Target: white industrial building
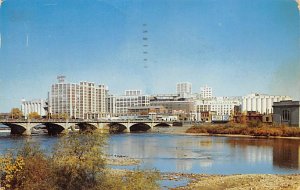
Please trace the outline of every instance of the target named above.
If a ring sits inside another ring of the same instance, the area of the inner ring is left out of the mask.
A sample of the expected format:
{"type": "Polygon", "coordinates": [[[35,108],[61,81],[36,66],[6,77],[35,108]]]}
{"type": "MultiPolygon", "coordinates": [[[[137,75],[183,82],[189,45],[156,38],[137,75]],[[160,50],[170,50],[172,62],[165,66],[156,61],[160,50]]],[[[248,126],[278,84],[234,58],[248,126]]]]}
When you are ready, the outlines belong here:
{"type": "Polygon", "coordinates": [[[285,100],[292,100],[291,97],[287,96],[272,95],[268,95],[264,94],[253,93],[242,97],[242,110],[243,112],[250,111],[256,111],[262,114],[268,114],[273,113],[273,107],[272,107],[274,102],[279,102],[285,100]]]}
{"type": "Polygon", "coordinates": [[[45,106],[46,108],[46,101],[42,99],[37,100],[27,101],[24,99],[23,98],[21,106],[21,110],[25,118],[26,119],[27,119],[29,114],[33,112],[37,112],[40,116],[46,116],[46,112],[44,108],[45,106]]]}
{"type": "Polygon", "coordinates": [[[90,119],[99,118],[104,116],[106,112],[106,95],[107,87],[104,85],[97,85],[91,82],[80,82],[79,84],[71,83],[65,83],[64,78],[60,77],[58,83],[52,85],[51,91],[49,101],[50,99],[50,112],[53,116],[53,114],[67,114],[71,118],[77,118],[90,119]]]}

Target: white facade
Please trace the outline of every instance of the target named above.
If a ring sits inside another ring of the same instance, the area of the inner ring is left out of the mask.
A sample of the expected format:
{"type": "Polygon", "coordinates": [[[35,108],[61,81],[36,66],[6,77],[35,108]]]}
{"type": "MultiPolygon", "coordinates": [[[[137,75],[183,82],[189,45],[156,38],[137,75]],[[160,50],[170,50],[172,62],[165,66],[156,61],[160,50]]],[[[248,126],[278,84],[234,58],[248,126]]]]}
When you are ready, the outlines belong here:
{"type": "Polygon", "coordinates": [[[180,97],[187,98],[189,98],[191,96],[192,92],[192,84],[189,82],[184,82],[180,83],[177,83],[176,86],[176,93],[180,95],[180,97]]]}
{"type": "Polygon", "coordinates": [[[113,117],[116,113],[116,97],[113,95],[108,95],[107,93],[106,100],[106,112],[108,115],[108,117],[113,117]]]}
{"type": "MultiPolygon", "coordinates": [[[[118,115],[126,115],[128,112],[128,108],[133,107],[137,107],[150,106],[150,96],[148,95],[140,95],[142,94],[136,95],[129,95],[130,93],[126,93],[129,91],[125,91],[125,94],[126,95],[120,96],[116,96],[114,102],[115,100],[115,114],[118,115]]],[[[112,96],[111,98],[113,99],[112,96]]]]}
{"type": "Polygon", "coordinates": [[[69,83],[64,83],[64,81],[60,81],[59,83],[52,85],[50,96],[50,102],[51,114],[67,114],[71,118],[80,118],[87,119],[98,118],[106,114],[106,93],[107,87],[104,85],[96,85],[90,82],[80,82],[79,84],[69,83]]]}
{"type": "Polygon", "coordinates": [[[208,98],[197,100],[195,103],[196,108],[196,112],[199,113],[205,111],[215,111],[217,115],[231,115],[233,112],[235,106],[240,106],[241,104],[241,98],[237,97],[214,97],[216,98],[206,99],[208,98]]]}
{"type": "Polygon", "coordinates": [[[203,98],[212,98],[213,94],[212,96],[212,88],[207,86],[207,84],[205,87],[201,87],[200,90],[200,97],[203,98]]]}
{"type": "Polygon", "coordinates": [[[40,116],[45,116],[46,114],[46,112],[44,108],[46,105],[46,101],[41,99],[39,100],[28,101],[22,100],[21,109],[22,112],[25,118],[26,119],[27,119],[29,114],[33,112],[37,112],[40,116]]]}
{"type": "Polygon", "coordinates": [[[272,107],[274,102],[279,102],[285,100],[291,100],[291,97],[287,96],[283,96],[269,95],[261,94],[253,93],[255,94],[250,94],[246,96],[243,96],[242,101],[242,110],[243,112],[250,111],[256,111],[262,114],[268,114],[273,113],[273,107],[272,107]]]}

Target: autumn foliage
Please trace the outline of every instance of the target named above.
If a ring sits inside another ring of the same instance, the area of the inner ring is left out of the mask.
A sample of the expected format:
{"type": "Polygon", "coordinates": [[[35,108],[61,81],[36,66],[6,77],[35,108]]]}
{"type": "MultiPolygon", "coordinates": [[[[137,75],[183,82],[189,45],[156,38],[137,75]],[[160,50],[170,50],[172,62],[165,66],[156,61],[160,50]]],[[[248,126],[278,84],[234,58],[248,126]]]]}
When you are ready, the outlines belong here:
{"type": "Polygon", "coordinates": [[[54,148],[52,153],[46,153],[40,149],[39,145],[33,144],[26,144],[18,150],[0,157],[0,190],[24,189],[37,190],[63,190],[104,189],[114,190],[125,189],[159,189],[158,181],[159,177],[159,173],[155,171],[140,171],[127,172],[117,175],[112,173],[106,166],[106,159],[103,150],[106,141],[106,137],[99,133],[93,132],[71,134],[61,138],[59,142],[54,148]]]}
{"type": "Polygon", "coordinates": [[[300,128],[283,126],[272,126],[250,123],[252,124],[244,125],[233,125],[229,124],[225,125],[212,125],[194,126],[190,128],[185,132],[190,133],[199,133],[218,134],[226,134],[243,135],[260,136],[264,136],[268,137],[270,136],[291,137],[300,137],[300,128]]]}

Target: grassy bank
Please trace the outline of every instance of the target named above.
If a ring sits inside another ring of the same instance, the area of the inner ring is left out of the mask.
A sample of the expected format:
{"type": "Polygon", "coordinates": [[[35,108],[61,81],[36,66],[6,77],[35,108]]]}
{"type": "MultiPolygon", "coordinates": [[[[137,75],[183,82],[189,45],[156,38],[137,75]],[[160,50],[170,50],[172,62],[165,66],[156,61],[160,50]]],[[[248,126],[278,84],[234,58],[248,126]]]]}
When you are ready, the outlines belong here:
{"type": "Polygon", "coordinates": [[[188,129],[187,129],[186,133],[198,133],[219,134],[240,135],[262,136],[268,137],[272,136],[281,137],[300,137],[300,128],[281,126],[277,127],[271,126],[264,126],[252,127],[245,125],[224,124],[226,125],[206,125],[194,126],[188,129]]]}

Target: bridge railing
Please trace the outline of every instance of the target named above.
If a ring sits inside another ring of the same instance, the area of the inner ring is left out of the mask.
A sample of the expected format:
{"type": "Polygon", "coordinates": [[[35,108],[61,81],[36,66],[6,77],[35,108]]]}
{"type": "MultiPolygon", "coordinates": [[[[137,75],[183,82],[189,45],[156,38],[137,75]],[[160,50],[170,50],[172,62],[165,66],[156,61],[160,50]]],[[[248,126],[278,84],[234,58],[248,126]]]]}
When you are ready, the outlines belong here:
{"type": "Polygon", "coordinates": [[[98,122],[110,122],[114,123],[119,122],[125,123],[126,122],[149,123],[149,122],[162,123],[183,122],[178,120],[177,121],[173,121],[157,120],[153,120],[147,119],[148,120],[123,119],[43,119],[14,119],[8,118],[10,119],[2,119],[1,118],[0,123],[7,123],[30,122],[40,123],[49,122],[54,122],[52,123],[59,122],[66,122],[77,123],[75,122],[81,123],[85,122],[89,123],[98,122]]]}

